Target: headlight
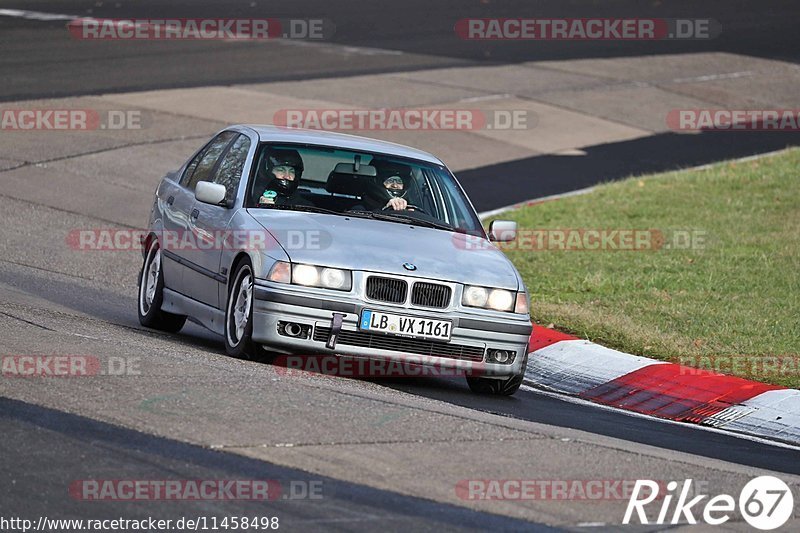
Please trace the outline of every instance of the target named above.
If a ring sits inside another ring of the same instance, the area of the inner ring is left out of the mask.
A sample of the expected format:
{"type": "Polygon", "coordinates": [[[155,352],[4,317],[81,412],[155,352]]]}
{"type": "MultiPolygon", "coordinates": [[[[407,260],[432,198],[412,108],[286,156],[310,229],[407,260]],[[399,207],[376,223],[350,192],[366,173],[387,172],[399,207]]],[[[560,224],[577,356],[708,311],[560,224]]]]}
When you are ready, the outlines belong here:
{"type": "Polygon", "coordinates": [[[347,270],[303,264],[292,264],[278,260],[272,267],[267,277],[271,281],[277,282],[347,291],[351,290],[352,284],[352,272],[347,270]]]}
{"type": "Polygon", "coordinates": [[[322,286],[328,288],[342,290],[349,290],[350,280],[349,272],[340,269],[328,268],[323,268],[321,272],[320,279],[322,286]]]}
{"type": "Polygon", "coordinates": [[[490,292],[487,304],[489,308],[500,311],[510,311],[514,303],[515,295],[509,291],[500,289],[495,289],[490,292]]]}
{"type": "Polygon", "coordinates": [[[463,305],[474,307],[485,307],[488,297],[488,290],[482,287],[468,286],[465,288],[462,300],[463,305]]]}
{"type": "Polygon", "coordinates": [[[292,278],[293,283],[306,286],[314,286],[318,285],[319,277],[319,273],[317,267],[301,264],[293,265],[292,278]]]}
{"type": "Polygon", "coordinates": [[[500,289],[496,289],[473,286],[465,286],[462,298],[462,305],[472,307],[490,309],[498,311],[519,313],[523,314],[527,313],[527,298],[524,292],[517,292],[500,289]]]}

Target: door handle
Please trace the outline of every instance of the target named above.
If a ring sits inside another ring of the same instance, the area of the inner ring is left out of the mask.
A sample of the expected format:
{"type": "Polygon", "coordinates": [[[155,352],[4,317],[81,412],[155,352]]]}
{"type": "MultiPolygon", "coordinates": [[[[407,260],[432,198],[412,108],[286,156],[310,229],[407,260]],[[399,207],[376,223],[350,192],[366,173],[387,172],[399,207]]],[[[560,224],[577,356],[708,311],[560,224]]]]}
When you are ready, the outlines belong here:
{"type": "Polygon", "coordinates": [[[175,200],[174,196],[169,196],[166,202],[167,204],[167,205],[171,206],[173,205],[175,200]]]}
{"type": "Polygon", "coordinates": [[[191,215],[191,220],[194,221],[198,218],[200,213],[198,209],[193,209],[191,212],[190,217],[191,215]]]}

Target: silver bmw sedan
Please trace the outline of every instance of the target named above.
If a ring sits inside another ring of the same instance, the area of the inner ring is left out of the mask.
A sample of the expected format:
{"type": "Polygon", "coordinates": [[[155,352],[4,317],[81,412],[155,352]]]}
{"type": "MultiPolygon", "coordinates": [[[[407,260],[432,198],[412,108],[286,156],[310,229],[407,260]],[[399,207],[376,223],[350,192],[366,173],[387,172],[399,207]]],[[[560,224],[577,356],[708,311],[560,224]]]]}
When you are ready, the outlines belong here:
{"type": "Polygon", "coordinates": [[[357,136],[269,126],[236,125],[220,131],[175,172],[165,175],[157,189],[143,244],[144,261],[139,280],[138,315],[143,326],[178,332],[188,318],[223,336],[228,354],[249,359],[315,354],[399,362],[463,371],[473,392],[510,395],[518,389],[524,376],[531,325],[526,288],[516,268],[492,242],[516,239],[516,223],[496,220],[485,230],[457,179],[437,157],[416,149],[357,136]]]}

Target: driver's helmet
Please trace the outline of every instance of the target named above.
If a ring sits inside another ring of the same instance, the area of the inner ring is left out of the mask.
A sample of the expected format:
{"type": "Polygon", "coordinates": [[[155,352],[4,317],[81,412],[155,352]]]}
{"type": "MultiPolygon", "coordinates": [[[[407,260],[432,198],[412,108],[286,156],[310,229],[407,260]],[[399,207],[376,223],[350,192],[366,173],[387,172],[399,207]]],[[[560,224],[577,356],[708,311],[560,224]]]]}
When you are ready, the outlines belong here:
{"type": "Polygon", "coordinates": [[[302,158],[296,150],[288,149],[270,149],[267,153],[265,159],[265,167],[267,175],[270,180],[268,184],[267,189],[276,191],[279,195],[289,196],[297,189],[304,169],[302,158]],[[294,172],[294,180],[285,179],[286,173],[294,172]]]}
{"type": "Polygon", "coordinates": [[[377,204],[383,205],[393,198],[402,198],[407,194],[409,186],[412,182],[412,172],[410,167],[406,165],[383,160],[373,160],[370,164],[376,168],[376,176],[368,182],[365,196],[377,204]]]}

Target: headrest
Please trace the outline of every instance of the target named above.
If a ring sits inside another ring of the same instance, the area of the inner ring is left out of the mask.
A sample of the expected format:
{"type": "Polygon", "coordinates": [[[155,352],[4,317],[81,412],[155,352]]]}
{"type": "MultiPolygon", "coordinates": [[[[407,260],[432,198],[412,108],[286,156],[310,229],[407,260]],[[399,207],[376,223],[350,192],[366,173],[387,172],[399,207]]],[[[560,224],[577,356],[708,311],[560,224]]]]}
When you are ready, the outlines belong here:
{"type": "Polygon", "coordinates": [[[333,171],[329,175],[326,185],[327,192],[352,196],[362,196],[366,186],[366,179],[373,179],[358,175],[349,173],[342,173],[333,171]]]}

